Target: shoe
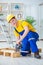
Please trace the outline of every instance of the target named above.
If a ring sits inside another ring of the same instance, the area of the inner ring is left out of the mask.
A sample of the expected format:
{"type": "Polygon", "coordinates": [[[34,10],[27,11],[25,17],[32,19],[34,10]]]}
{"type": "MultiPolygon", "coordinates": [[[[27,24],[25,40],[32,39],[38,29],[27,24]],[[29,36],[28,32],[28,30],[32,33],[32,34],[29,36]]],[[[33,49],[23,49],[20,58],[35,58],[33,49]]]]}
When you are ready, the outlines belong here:
{"type": "Polygon", "coordinates": [[[33,57],[36,57],[34,58],[41,59],[41,56],[39,55],[37,55],[33,57]]]}
{"type": "Polygon", "coordinates": [[[39,52],[35,52],[37,53],[34,53],[34,57],[38,59],[41,59],[41,55],[40,57],[39,52]]]}

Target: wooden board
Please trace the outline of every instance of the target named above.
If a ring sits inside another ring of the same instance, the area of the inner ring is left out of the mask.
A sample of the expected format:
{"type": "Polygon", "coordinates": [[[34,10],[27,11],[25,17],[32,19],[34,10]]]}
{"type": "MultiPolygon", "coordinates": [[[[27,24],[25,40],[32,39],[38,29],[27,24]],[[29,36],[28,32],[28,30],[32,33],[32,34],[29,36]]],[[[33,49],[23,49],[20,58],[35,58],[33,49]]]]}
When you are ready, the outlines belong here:
{"type": "Polygon", "coordinates": [[[15,52],[15,48],[0,48],[0,50],[14,50],[15,52]]]}
{"type": "Polygon", "coordinates": [[[0,55],[3,55],[3,53],[4,52],[0,51],[0,55]]]}

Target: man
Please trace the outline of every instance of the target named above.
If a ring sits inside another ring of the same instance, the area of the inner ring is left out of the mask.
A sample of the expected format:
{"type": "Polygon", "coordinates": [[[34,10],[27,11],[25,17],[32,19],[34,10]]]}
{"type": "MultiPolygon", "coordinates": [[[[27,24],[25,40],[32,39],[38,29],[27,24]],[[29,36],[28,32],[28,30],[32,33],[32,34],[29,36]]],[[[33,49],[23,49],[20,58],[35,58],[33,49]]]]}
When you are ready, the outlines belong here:
{"type": "Polygon", "coordinates": [[[17,20],[15,16],[13,14],[9,14],[7,17],[7,21],[12,24],[12,25],[14,28],[14,35],[15,35],[17,39],[16,43],[19,45],[22,41],[21,54],[22,56],[26,56],[30,51],[30,50],[34,53],[34,57],[40,59],[42,57],[39,55],[39,51],[37,46],[36,43],[39,37],[39,36],[36,32],[36,31],[33,27],[32,25],[25,21],[21,20],[17,20]],[[23,51],[25,52],[22,52],[23,51]]]}

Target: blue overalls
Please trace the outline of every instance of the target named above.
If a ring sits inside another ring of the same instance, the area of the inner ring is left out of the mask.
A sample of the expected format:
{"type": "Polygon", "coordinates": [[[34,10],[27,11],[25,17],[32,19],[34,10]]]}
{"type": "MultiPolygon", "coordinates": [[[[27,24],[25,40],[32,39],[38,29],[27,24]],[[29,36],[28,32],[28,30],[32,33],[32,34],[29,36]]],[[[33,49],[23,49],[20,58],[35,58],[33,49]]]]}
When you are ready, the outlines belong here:
{"type": "MultiPolygon", "coordinates": [[[[30,51],[30,49],[33,53],[38,52],[38,47],[37,49],[36,41],[38,40],[39,36],[36,32],[34,32],[30,31],[22,41],[21,54],[24,56],[28,53],[22,52],[23,51],[30,51]]],[[[18,34],[23,35],[24,31],[23,31],[18,34]]]]}

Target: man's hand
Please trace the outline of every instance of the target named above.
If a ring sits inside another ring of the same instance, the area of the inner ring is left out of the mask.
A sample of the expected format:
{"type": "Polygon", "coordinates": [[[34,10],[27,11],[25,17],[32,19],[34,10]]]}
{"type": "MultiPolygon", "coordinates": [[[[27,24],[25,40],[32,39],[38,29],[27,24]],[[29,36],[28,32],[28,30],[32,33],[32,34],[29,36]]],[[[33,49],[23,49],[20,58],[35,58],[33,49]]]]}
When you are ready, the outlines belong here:
{"type": "Polygon", "coordinates": [[[21,42],[20,44],[16,44],[15,48],[17,53],[19,50],[20,52],[21,46],[22,48],[21,42]]]}
{"type": "Polygon", "coordinates": [[[17,43],[15,44],[20,44],[21,41],[19,40],[15,42],[17,43]]]}

